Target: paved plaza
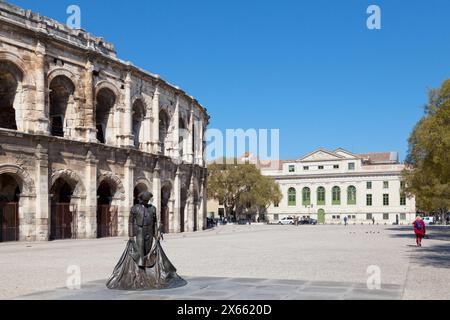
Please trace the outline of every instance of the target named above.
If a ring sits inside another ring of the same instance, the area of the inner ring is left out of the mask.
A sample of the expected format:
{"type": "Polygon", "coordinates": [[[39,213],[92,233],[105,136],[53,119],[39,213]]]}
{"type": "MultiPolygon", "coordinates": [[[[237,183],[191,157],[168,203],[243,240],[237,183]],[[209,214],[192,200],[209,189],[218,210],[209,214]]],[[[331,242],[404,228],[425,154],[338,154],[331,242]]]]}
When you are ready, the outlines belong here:
{"type": "Polygon", "coordinates": [[[0,243],[0,299],[212,299],[216,300],[281,299],[450,299],[450,240],[448,229],[436,227],[430,230],[430,239],[425,239],[423,248],[415,248],[411,228],[378,225],[350,225],[300,226],[254,225],[247,226],[220,226],[214,229],[196,233],[174,234],[166,235],[162,245],[169,258],[178,269],[178,274],[187,281],[187,285],[170,290],[135,292],[106,290],[105,283],[124,249],[127,239],[121,238],[24,243],[0,243]],[[71,290],[66,288],[69,266],[79,266],[81,273],[81,290],[71,290]],[[380,269],[381,288],[372,290],[367,287],[367,281],[372,273],[367,273],[370,265],[380,269]]]}

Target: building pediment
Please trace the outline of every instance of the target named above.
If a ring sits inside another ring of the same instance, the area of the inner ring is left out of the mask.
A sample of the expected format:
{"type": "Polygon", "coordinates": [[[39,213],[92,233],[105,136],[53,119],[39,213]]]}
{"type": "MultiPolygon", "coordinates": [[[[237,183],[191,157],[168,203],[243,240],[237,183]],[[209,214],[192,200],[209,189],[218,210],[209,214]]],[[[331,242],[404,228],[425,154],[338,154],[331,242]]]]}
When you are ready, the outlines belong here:
{"type": "Polygon", "coordinates": [[[319,149],[311,153],[300,159],[298,160],[303,162],[314,161],[326,161],[341,160],[345,158],[341,156],[323,149],[319,149]]]}

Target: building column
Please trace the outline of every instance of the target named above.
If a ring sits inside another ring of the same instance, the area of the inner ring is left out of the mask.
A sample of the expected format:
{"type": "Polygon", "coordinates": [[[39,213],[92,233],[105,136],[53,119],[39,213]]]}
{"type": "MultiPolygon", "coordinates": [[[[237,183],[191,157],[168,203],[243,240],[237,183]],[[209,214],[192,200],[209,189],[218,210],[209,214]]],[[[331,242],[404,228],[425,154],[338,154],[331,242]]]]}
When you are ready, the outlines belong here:
{"type": "Polygon", "coordinates": [[[34,131],[39,134],[49,134],[49,117],[48,112],[46,109],[46,96],[47,92],[46,83],[46,74],[45,65],[46,47],[42,42],[38,41],[35,52],[36,56],[35,65],[36,65],[35,72],[36,89],[35,104],[35,126],[34,131]]]}
{"type": "Polygon", "coordinates": [[[86,186],[86,219],[85,217],[86,225],[86,238],[97,238],[97,169],[98,161],[89,149],[86,156],[85,176],[86,186]]]}
{"type": "Polygon", "coordinates": [[[123,183],[125,190],[125,199],[124,204],[125,206],[124,211],[118,218],[118,232],[119,236],[127,236],[128,232],[128,220],[131,208],[133,207],[134,193],[134,172],[135,166],[132,160],[129,154],[124,166],[124,178],[123,183]]]}
{"type": "Polygon", "coordinates": [[[191,164],[195,163],[194,162],[194,147],[193,139],[195,139],[195,125],[194,120],[195,122],[194,114],[193,105],[191,105],[190,115],[190,119],[189,121],[190,125],[187,145],[186,156],[186,161],[191,164]]]}
{"type": "Polygon", "coordinates": [[[157,163],[153,172],[153,178],[152,185],[153,191],[152,189],[153,197],[153,205],[155,206],[157,213],[157,219],[159,224],[162,220],[161,213],[162,212],[161,207],[161,188],[160,169],[159,164],[157,163]]]}
{"type": "Polygon", "coordinates": [[[191,232],[195,231],[194,230],[194,212],[195,208],[194,195],[194,174],[192,174],[190,183],[189,188],[189,195],[187,201],[188,202],[185,210],[187,211],[185,214],[185,225],[186,231],[191,232]]]}
{"type": "Polygon", "coordinates": [[[95,108],[94,103],[95,99],[94,86],[93,76],[94,66],[88,58],[85,69],[86,69],[84,82],[85,84],[85,96],[86,100],[84,106],[84,119],[82,119],[82,124],[84,121],[84,125],[80,125],[86,130],[85,138],[87,142],[97,142],[96,128],[95,117],[95,108]]]}
{"type": "Polygon", "coordinates": [[[205,204],[206,198],[207,200],[206,193],[206,187],[205,179],[202,179],[201,185],[200,188],[199,199],[197,215],[197,231],[205,230],[206,226],[206,213],[207,209],[205,204]]]}
{"type": "Polygon", "coordinates": [[[172,228],[174,233],[179,233],[180,231],[180,217],[181,211],[180,213],[181,201],[181,186],[179,174],[179,168],[177,168],[175,176],[173,188],[174,198],[173,219],[173,223],[172,228]]]}
{"type": "Polygon", "coordinates": [[[180,158],[180,149],[179,142],[180,134],[179,123],[180,111],[179,113],[180,103],[179,94],[176,94],[176,102],[175,111],[173,115],[173,119],[172,120],[174,129],[172,135],[172,149],[170,154],[173,158],[182,160],[180,158]]]}
{"type": "Polygon", "coordinates": [[[151,139],[152,131],[151,133],[152,127],[152,123],[153,117],[152,112],[151,114],[152,109],[147,107],[147,105],[145,105],[146,110],[145,111],[145,116],[142,124],[143,136],[143,151],[150,153],[153,151],[151,141],[152,143],[151,139]]]}
{"type": "Polygon", "coordinates": [[[132,117],[131,94],[131,74],[132,73],[128,72],[125,80],[124,101],[124,123],[121,123],[121,128],[119,128],[119,133],[122,137],[122,147],[134,147],[134,142],[132,130],[132,117]]]}
{"type": "Polygon", "coordinates": [[[160,90],[158,85],[156,85],[154,95],[152,101],[152,125],[151,130],[152,128],[151,147],[152,151],[155,155],[160,153],[160,147],[159,126],[159,104],[160,90]]]}
{"type": "Polygon", "coordinates": [[[50,232],[50,215],[49,192],[49,171],[48,154],[48,150],[43,148],[41,144],[38,143],[36,153],[37,158],[36,177],[36,186],[35,184],[36,192],[36,240],[40,241],[44,241],[49,240],[50,232]]]}
{"type": "Polygon", "coordinates": [[[197,133],[195,141],[196,141],[196,146],[194,154],[195,158],[195,164],[200,165],[198,166],[203,166],[203,146],[204,136],[203,123],[200,119],[197,123],[197,133]]]}

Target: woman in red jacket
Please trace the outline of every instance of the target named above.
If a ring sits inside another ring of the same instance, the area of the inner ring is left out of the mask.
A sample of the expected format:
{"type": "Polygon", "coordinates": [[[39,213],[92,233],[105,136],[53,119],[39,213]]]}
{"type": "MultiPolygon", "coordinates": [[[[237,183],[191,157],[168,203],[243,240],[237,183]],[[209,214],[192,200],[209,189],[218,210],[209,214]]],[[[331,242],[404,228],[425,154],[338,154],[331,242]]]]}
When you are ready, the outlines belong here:
{"type": "Polygon", "coordinates": [[[419,216],[417,216],[417,217],[413,224],[414,226],[414,230],[416,237],[416,242],[418,247],[421,247],[421,241],[425,234],[425,224],[421,217],[419,216]]]}

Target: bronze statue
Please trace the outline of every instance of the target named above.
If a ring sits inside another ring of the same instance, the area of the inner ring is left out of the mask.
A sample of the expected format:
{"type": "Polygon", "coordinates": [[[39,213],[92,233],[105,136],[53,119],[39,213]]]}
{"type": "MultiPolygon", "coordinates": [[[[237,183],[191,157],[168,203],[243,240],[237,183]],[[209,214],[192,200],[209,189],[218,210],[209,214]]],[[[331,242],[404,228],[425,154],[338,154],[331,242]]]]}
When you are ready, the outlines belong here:
{"type": "Polygon", "coordinates": [[[160,244],[160,230],[157,219],[156,208],[148,202],[152,199],[152,194],[148,192],[144,192],[139,195],[139,203],[133,206],[131,209],[129,220],[129,239],[126,248],[106,285],[109,289],[130,290],[137,290],[158,289],[179,287],[186,284],[186,281],[177,275],[176,270],[165,254],[160,244]]]}

